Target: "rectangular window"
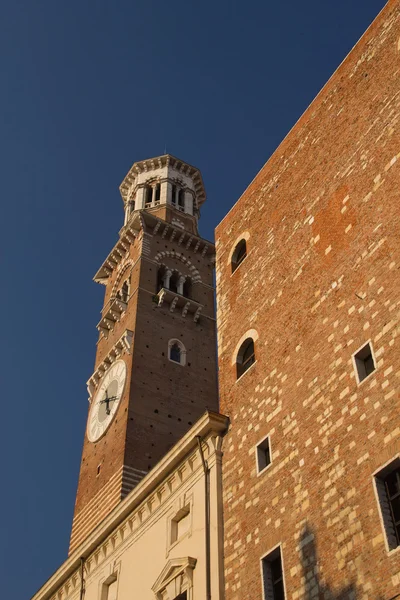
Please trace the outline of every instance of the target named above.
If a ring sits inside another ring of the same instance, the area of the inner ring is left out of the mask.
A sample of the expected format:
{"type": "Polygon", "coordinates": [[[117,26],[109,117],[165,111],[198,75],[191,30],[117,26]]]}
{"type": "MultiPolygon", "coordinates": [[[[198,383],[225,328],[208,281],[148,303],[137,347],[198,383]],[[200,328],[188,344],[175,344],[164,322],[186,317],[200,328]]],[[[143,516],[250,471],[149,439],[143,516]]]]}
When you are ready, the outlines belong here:
{"type": "Polygon", "coordinates": [[[392,550],[400,546],[400,458],[398,457],[378,473],[375,477],[375,481],[380,510],[384,527],[388,549],[392,550]]]}
{"type": "Polygon", "coordinates": [[[285,599],[282,564],[280,547],[278,547],[265,557],[262,560],[263,587],[264,593],[264,600],[285,600],[285,599]]]}
{"type": "Polygon", "coordinates": [[[147,186],[146,188],[145,203],[145,207],[149,207],[151,205],[153,197],[153,189],[151,186],[147,186]]]}
{"type": "Polygon", "coordinates": [[[106,579],[102,586],[101,596],[101,600],[117,600],[117,579],[116,575],[112,575],[112,576],[106,579]]]}
{"type": "Polygon", "coordinates": [[[268,435],[266,438],[259,443],[256,447],[256,453],[257,473],[261,473],[265,468],[271,464],[271,460],[270,443],[268,435]]]}
{"type": "Polygon", "coordinates": [[[180,594],[176,597],[175,596],[174,600],[187,600],[187,593],[185,590],[184,592],[180,594]]]}
{"type": "Polygon", "coordinates": [[[172,187],[171,201],[174,206],[176,203],[176,198],[177,188],[175,184],[173,184],[172,187]]]}
{"type": "Polygon", "coordinates": [[[160,201],[160,184],[156,184],[155,193],[155,200],[156,202],[160,201]]]}
{"type": "Polygon", "coordinates": [[[171,521],[171,544],[175,543],[178,540],[182,537],[189,531],[190,527],[190,506],[185,506],[187,507],[182,508],[171,521]]]}
{"type": "Polygon", "coordinates": [[[359,350],[355,353],[353,358],[357,377],[358,383],[360,383],[370,375],[376,368],[374,358],[372,352],[372,345],[368,342],[359,350]]]}

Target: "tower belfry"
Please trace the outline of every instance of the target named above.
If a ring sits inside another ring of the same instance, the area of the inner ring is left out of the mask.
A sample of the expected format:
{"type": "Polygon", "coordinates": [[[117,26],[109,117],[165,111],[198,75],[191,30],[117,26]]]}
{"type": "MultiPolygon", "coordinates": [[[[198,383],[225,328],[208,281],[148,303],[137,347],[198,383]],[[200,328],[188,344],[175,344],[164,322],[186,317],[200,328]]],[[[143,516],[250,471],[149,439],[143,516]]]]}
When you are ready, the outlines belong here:
{"type": "Polygon", "coordinates": [[[199,210],[206,197],[201,174],[197,169],[170,155],[166,155],[134,163],[120,186],[125,212],[124,224],[119,233],[119,239],[94,277],[95,281],[105,286],[104,306],[97,326],[99,333],[94,371],[88,381],[89,409],[70,544],[71,553],[184,434],[206,409],[217,410],[215,314],[213,278],[215,246],[198,235],[199,210]]]}

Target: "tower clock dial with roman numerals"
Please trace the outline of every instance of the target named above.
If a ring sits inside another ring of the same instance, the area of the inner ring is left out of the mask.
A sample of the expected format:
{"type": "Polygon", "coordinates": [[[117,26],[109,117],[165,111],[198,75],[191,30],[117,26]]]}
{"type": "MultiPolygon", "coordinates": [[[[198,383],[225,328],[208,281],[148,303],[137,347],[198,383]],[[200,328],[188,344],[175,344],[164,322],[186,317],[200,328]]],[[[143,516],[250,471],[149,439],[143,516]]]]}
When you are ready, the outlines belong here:
{"type": "Polygon", "coordinates": [[[116,413],[123,393],[126,377],[126,366],[124,360],[118,360],[107,370],[95,395],[92,402],[92,406],[89,415],[87,429],[87,434],[89,441],[96,442],[106,431],[110,425],[116,413]]]}

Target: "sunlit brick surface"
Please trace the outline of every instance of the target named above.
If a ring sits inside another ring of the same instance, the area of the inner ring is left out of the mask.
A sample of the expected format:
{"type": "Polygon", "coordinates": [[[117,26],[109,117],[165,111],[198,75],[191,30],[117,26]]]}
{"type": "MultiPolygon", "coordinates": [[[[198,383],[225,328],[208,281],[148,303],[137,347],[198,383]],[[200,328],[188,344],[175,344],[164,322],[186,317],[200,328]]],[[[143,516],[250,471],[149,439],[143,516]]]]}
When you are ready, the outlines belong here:
{"type": "Polygon", "coordinates": [[[400,592],[400,549],[388,553],[373,483],[373,473],[399,453],[400,303],[399,271],[400,267],[400,2],[395,0],[385,8],[217,229],[217,287],[220,394],[220,411],[230,417],[231,425],[223,445],[225,568],[226,600],[262,598],[260,558],[281,543],[287,599],[336,598],[390,599],[400,592]],[[235,348],[247,330],[257,330],[256,363],[236,382],[235,348]],[[358,386],[351,356],[370,339],[378,369],[358,386]],[[266,435],[270,436],[272,465],[257,477],[255,447],[266,435]],[[232,275],[230,261],[235,242],[246,236],[248,255],[232,275]]]}

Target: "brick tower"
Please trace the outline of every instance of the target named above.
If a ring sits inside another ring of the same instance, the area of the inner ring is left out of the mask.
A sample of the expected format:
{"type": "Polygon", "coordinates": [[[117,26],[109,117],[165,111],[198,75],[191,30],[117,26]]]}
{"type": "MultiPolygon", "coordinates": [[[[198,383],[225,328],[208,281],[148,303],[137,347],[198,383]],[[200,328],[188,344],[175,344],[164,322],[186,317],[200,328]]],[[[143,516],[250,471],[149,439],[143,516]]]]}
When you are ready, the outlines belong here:
{"type": "Polygon", "coordinates": [[[198,236],[199,208],[206,198],[201,174],[197,169],[170,155],[163,156],[135,163],[120,186],[125,210],[125,220],[117,242],[93,279],[105,286],[104,305],[98,325],[99,335],[94,372],[88,381],[89,401],[88,425],[85,435],[70,545],[70,554],[148,472],[206,409],[217,410],[215,314],[213,280],[214,258],[214,245],[198,236]]]}

